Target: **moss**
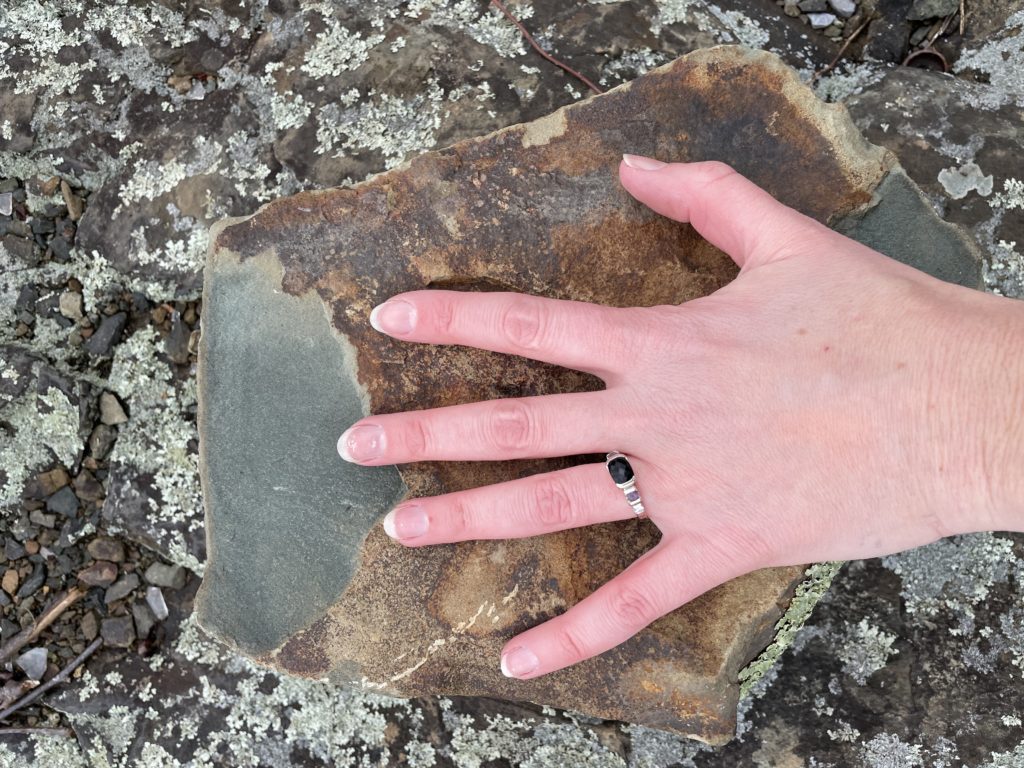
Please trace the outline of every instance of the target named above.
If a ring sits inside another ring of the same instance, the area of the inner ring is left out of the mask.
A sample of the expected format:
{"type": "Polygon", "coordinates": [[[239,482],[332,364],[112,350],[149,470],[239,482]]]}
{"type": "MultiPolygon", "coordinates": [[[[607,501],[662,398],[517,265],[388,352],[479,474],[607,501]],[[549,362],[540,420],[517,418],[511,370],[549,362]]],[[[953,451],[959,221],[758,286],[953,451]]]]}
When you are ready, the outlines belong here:
{"type": "Polygon", "coordinates": [[[781,655],[792,643],[798,631],[804,624],[815,606],[828,589],[834,577],[844,563],[839,560],[811,565],[805,572],[805,579],[798,585],[794,596],[786,610],[775,626],[775,638],[763,652],[739,673],[740,692],[741,698],[746,697],[754,685],[769,669],[773,668],[781,655]]]}

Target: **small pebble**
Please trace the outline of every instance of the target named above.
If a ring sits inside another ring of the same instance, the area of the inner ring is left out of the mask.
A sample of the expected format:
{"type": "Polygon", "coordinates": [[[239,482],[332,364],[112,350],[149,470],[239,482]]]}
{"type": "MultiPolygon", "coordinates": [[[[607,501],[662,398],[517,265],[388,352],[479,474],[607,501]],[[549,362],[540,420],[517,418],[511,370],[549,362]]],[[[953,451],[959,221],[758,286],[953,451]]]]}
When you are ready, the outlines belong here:
{"type": "Polygon", "coordinates": [[[125,561],[125,553],[124,546],[119,540],[107,537],[98,537],[89,542],[86,549],[90,557],[96,560],[102,560],[118,563],[125,561]]]}
{"type": "Polygon", "coordinates": [[[77,577],[79,581],[89,586],[94,586],[107,587],[114,583],[117,577],[118,569],[114,563],[106,561],[96,561],[78,572],[77,577]]]}
{"type": "Polygon", "coordinates": [[[65,317],[76,321],[83,318],[83,299],[82,294],[74,291],[64,291],[59,298],[59,312],[65,317]]]}
{"type": "Polygon", "coordinates": [[[135,638],[135,630],[132,616],[123,616],[104,619],[101,624],[100,633],[106,645],[113,647],[130,647],[135,638]]]}
{"type": "Polygon", "coordinates": [[[844,18],[849,18],[856,12],[857,8],[855,0],[828,0],[828,4],[835,13],[844,18]]]}
{"type": "Polygon", "coordinates": [[[46,569],[42,562],[37,562],[34,566],[30,575],[21,585],[16,594],[19,599],[23,599],[32,595],[42,586],[46,578],[46,569]]]}
{"type": "Polygon", "coordinates": [[[92,457],[98,460],[103,460],[107,455],[113,446],[117,433],[115,428],[101,423],[94,428],[89,438],[89,449],[92,457]]]}
{"type": "Polygon", "coordinates": [[[26,676],[33,680],[41,680],[46,672],[47,664],[47,650],[43,647],[37,647],[24,652],[15,659],[15,664],[22,669],[26,676]]]}
{"type": "Polygon", "coordinates": [[[26,551],[23,545],[22,545],[13,538],[8,538],[5,544],[4,553],[5,558],[10,561],[17,560],[25,556],[26,551]]]}
{"type": "Polygon", "coordinates": [[[38,474],[36,477],[42,496],[47,497],[69,484],[70,478],[66,470],[62,466],[52,470],[38,474]]]}
{"type": "Polygon", "coordinates": [[[72,517],[76,514],[78,507],[78,499],[73,490],[69,487],[65,486],[47,499],[46,507],[48,511],[59,514],[65,517],[72,517]]]}
{"type": "Polygon", "coordinates": [[[833,24],[836,20],[836,15],[829,13],[808,13],[808,20],[813,29],[824,29],[833,24]]]}
{"type": "Polygon", "coordinates": [[[83,469],[76,477],[72,484],[78,498],[88,501],[99,501],[105,497],[105,492],[102,486],[89,471],[83,469]]]}
{"type": "Polygon", "coordinates": [[[104,596],[104,603],[108,605],[129,595],[139,584],[139,578],[135,573],[131,573],[124,576],[114,584],[108,588],[104,596]]]}
{"type": "Polygon", "coordinates": [[[132,605],[132,613],[137,637],[144,638],[148,636],[151,629],[155,623],[155,618],[146,603],[141,602],[137,602],[132,605]]]}
{"type": "Polygon", "coordinates": [[[29,540],[24,543],[25,550],[27,554],[32,555],[37,554],[40,550],[40,546],[38,542],[34,540],[29,540]]]}
{"type": "Polygon", "coordinates": [[[162,592],[158,586],[149,586],[146,592],[146,601],[155,618],[159,621],[165,620],[169,614],[168,608],[162,592]]]}
{"type": "Polygon", "coordinates": [[[153,585],[175,589],[180,589],[184,586],[186,579],[185,569],[180,566],[154,562],[145,571],[144,578],[148,583],[153,585]]]}
{"type": "Polygon", "coordinates": [[[80,628],[83,635],[90,642],[96,638],[99,632],[99,622],[95,611],[88,611],[83,616],[80,623],[80,628]]]}
{"type": "Polygon", "coordinates": [[[62,194],[69,213],[69,218],[73,221],[78,221],[81,217],[84,211],[84,207],[82,199],[74,194],[67,182],[62,180],[60,185],[62,194]]]}
{"type": "Polygon", "coordinates": [[[56,516],[53,514],[48,514],[39,509],[30,512],[30,520],[33,524],[49,528],[53,528],[56,521],[56,516]]]}
{"type": "Polygon", "coordinates": [[[3,591],[12,596],[16,593],[20,580],[18,572],[12,568],[7,570],[6,570],[0,582],[0,586],[2,586],[3,591]]]}
{"type": "Polygon", "coordinates": [[[120,402],[115,395],[109,392],[105,392],[101,394],[99,401],[102,423],[111,426],[115,426],[127,422],[128,418],[120,402]]]}
{"type": "Polygon", "coordinates": [[[6,192],[1,194],[0,195],[0,215],[11,216],[13,208],[13,196],[11,192],[6,192]]]}

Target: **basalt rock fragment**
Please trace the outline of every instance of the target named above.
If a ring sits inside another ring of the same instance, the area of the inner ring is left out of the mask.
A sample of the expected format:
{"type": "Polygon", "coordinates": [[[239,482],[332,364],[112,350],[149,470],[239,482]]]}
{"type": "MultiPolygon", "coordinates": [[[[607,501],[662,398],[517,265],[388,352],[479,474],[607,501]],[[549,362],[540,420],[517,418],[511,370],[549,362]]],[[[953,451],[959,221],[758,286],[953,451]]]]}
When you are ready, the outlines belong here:
{"type": "Polygon", "coordinates": [[[616,181],[616,169],[623,151],[679,161],[724,160],[788,204],[898,257],[974,285],[979,277],[976,256],[960,232],[941,223],[889,153],[864,141],[841,108],[820,103],[789,68],[769,54],[724,46],[690,54],[631,83],[543,118],[421,156],[353,187],[304,193],[270,203],[249,218],[228,220],[215,227],[205,276],[199,415],[209,560],[196,608],[205,629],[262,662],[298,675],[342,681],[394,695],[461,694],[527,700],[665,729],[717,744],[730,740],[735,729],[738,672],[768,644],[804,570],[799,566],[758,571],[718,587],[661,619],[618,648],[569,669],[528,681],[508,680],[498,669],[499,650],[509,637],[563,611],[614,576],[658,540],[652,523],[635,520],[521,540],[475,542],[411,549],[392,543],[378,523],[405,496],[432,495],[506,480],[604,457],[488,463],[423,463],[375,469],[345,464],[334,445],[342,430],[364,414],[428,408],[486,399],[594,389],[601,383],[581,373],[472,349],[401,343],[374,332],[367,321],[371,308],[397,292],[423,288],[515,291],[622,306],[678,303],[708,294],[735,277],[735,266],[688,227],[658,216],[631,199],[616,181]],[[919,245],[911,238],[886,239],[886,229],[909,215],[932,225],[945,247],[936,266],[932,239],[919,245]]]}

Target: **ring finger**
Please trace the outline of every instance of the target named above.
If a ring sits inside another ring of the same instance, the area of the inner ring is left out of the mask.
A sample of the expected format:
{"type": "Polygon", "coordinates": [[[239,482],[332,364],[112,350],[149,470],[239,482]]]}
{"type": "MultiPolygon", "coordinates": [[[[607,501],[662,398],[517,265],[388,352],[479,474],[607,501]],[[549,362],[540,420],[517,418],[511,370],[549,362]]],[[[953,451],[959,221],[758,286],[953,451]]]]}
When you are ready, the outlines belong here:
{"type": "Polygon", "coordinates": [[[389,536],[408,546],[418,546],[470,540],[518,538],[538,535],[593,524],[628,519],[634,516],[620,489],[614,485],[604,464],[593,463],[440,496],[418,498],[402,503],[385,517],[383,525],[389,536]]]}

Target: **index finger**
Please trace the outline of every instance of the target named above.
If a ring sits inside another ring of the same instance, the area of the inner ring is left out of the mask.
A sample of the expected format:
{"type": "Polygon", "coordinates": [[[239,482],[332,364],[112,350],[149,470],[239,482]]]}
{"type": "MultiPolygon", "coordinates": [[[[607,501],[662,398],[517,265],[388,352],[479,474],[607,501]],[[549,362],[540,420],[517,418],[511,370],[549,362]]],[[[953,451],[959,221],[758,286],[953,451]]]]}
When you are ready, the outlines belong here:
{"type": "Polygon", "coordinates": [[[576,301],[558,300],[511,292],[468,292],[445,290],[420,290],[397,295],[372,310],[370,324],[377,330],[402,340],[440,344],[457,344],[526,357],[599,375],[625,370],[630,362],[630,338],[636,338],[638,309],[618,308],[576,301]]]}

